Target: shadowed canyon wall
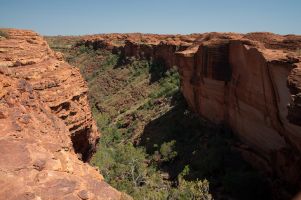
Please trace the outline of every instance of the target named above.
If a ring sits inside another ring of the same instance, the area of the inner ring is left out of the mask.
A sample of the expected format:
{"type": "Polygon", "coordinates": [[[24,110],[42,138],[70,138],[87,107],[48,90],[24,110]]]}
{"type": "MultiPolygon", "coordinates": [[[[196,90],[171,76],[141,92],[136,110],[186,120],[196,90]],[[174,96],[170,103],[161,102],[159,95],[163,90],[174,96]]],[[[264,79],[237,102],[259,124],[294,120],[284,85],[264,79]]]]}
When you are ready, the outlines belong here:
{"type": "Polygon", "coordinates": [[[228,124],[247,146],[241,148],[242,155],[254,166],[265,171],[271,176],[281,177],[281,179],[295,186],[300,184],[300,162],[301,128],[298,120],[301,114],[299,108],[298,98],[300,94],[300,87],[297,83],[300,78],[301,62],[297,55],[286,49],[266,49],[262,43],[243,38],[237,39],[238,35],[228,39],[213,38],[199,42],[199,48],[189,49],[177,53],[179,70],[181,77],[181,90],[192,110],[214,122],[228,124]]]}

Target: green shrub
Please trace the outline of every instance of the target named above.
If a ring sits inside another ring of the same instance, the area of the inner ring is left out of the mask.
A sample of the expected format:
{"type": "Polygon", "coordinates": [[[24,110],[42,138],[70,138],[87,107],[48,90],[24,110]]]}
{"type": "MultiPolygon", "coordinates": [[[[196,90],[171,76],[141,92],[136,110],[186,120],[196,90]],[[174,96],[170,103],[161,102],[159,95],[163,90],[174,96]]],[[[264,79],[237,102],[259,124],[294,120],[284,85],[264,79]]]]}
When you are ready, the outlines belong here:
{"type": "Polygon", "coordinates": [[[154,107],[154,102],[151,100],[148,101],[144,104],[137,109],[139,110],[143,110],[141,109],[148,110],[152,110],[154,107]]]}
{"type": "Polygon", "coordinates": [[[180,82],[179,75],[177,71],[168,71],[168,73],[166,73],[165,77],[160,80],[159,83],[160,87],[159,90],[157,90],[153,92],[148,96],[153,99],[155,98],[159,98],[163,96],[165,97],[169,97],[175,94],[179,89],[180,82]]]}
{"type": "Polygon", "coordinates": [[[77,51],[78,50],[80,54],[86,53],[90,54],[89,53],[93,52],[93,49],[85,45],[81,45],[77,47],[77,51]]]}
{"type": "Polygon", "coordinates": [[[179,183],[178,187],[173,189],[169,197],[169,199],[188,200],[211,200],[212,198],[211,194],[209,192],[209,183],[207,180],[199,181],[201,180],[193,181],[187,181],[183,179],[182,178],[179,182],[179,183]]]}
{"type": "Polygon", "coordinates": [[[177,155],[177,152],[174,150],[175,148],[176,141],[175,140],[171,140],[173,141],[163,143],[160,148],[160,153],[162,156],[162,160],[165,161],[170,161],[174,159],[177,155]]]}
{"type": "Polygon", "coordinates": [[[185,166],[184,170],[179,174],[178,179],[178,184],[177,188],[174,188],[171,193],[169,197],[169,199],[189,200],[211,200],[212,198],[211,194],[209,192],[209,183],[206,179],[202,181],[201,180],[191,181],[187,181],[183,178],[188,175],[190,170],[189,171],[189,166],[185,166]]]}
{"type": "Polygon", "coordinates": [[[139,76],[143,74],[147,74],[147,70],[149,69],[149,63],[145,60],[135,60],[130,64],[129,68],[131,68],[132,76],[134,78],[139,76]]]}
{"type": "Polygon", "coordinates": [[[99,130],[103,130],[106,126],[107,128],[110,122],[110,117],[106,114],[97,113],[97,111],[94,111],[93,113],[95,120],[96,118],[97,126],[101,129],[99,130]]]}
{"type": "Polygon", "coordinates": [[[99,151],[94,155],[92,162],[94,165],[99,167],[100,171],[104,176],[107,182],[119,190],[127,193],[132,196],[136,199],[153,199],[156,197],[155,199],[166,199],[168,194],[166,186],[164,187],[165,184],[159,174],[152,166],[148,166],[146,162],[146,154],[144,148],[138,148],[134,147],[130,142],[125,144],[118,144],[120,145],[113,144],[110,146],[101,146],[99,151]]]}

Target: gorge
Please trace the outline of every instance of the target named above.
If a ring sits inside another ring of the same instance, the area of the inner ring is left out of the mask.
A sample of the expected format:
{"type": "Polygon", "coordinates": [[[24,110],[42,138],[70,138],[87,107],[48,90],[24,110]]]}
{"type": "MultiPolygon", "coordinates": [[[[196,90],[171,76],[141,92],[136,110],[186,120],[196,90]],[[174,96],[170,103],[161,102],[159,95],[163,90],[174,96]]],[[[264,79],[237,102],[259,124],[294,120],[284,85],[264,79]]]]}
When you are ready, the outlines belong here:
{"type": "Polygon", "coordinates": [[[211,33],[184,35],[126,34],[106,34],[83,36],[69,36],[45,37],[46,41],[42,37],[31,31],[11,29],[2,29],[8,35],[0,37],[0,131],[0,160],[0,183],[5,189],[0,191],[0,196],[10,199],[123,199],[131,199],[124,192],[129,193],[136,199],[149,198],[156,193],[158,199],[184,199],[180,194],[191,188],[201,190],[203,199],[211,199],[205,178],[209,180],[210,190],[214,199],[290,199],[300,190],[301,112],[301,36],[291,35],[284,36],[268,33],[237,34],[233,33],[211,33]],[[130,175],[139,181],[119,182],[124,173],[112,170],[117,169],[115,162],[124,162],[136,158],[135,166],[147,174],[130,175]],[[89,163],[98,167],[107,181],[121,192],[105,183],[102,176],[89,163]],[[256,180],[245,185],[246,180],[256,180]],[[99,141],[99,147],[96,153],[96,146],[99,141]],[[109,175],[118,174],[118,178],[109,175]],[[97,126],[101,133],[99,138],[97,126]]]}

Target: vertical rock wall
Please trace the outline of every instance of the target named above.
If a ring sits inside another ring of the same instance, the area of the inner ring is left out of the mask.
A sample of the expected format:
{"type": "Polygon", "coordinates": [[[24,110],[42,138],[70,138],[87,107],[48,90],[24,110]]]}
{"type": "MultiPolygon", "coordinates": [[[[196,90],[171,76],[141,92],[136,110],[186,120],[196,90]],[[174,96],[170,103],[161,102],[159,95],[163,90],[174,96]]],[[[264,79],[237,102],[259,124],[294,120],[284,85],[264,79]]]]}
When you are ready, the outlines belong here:
{"type": "Polygon", "coordinates": [[[122,194],[104,182],[103,177],[94,168],[80,160],[88,160],[94,150],[99,136],[88,105],[87,96],[87,87],[78,70],[62,61],[61,56],[51,51],[43,38],[31,31],[8,29],[3,29],[9,36],[6,38],[0,37],[0,172],[0,199],[84,199],[97,199],[102,200],[122,198],[122,194]]]}
{"type": "Polygon", "coordinates": [[[212,39],[200,43],[198,48],[190,49],[177,53],[179,70],[181,77],[181,90],[192,110],[214,122],[228,124],[247,146],[242,151],[245,158],[256,167],[265,171],[273,176],[279,177],[283,180],[294,185],[300,185],[300,162],[301,128],[298,120],[300,116],[298,100],[300,73],[300,62],[296,55],[277,49],[268,49],[256,42],[243,39],[212,39]]]}

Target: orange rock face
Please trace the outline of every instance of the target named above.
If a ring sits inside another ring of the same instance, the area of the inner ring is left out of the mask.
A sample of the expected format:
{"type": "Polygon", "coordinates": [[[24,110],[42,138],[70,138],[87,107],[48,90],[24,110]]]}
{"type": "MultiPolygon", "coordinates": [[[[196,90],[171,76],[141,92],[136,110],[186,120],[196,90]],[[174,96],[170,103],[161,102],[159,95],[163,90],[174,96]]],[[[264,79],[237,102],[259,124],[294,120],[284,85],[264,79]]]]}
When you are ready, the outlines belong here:
{"type": "Polygon", "coordinates": [[[265,33],[255,33],[246,35],[230,34],[210,34],[199,39],[196,47],[177,53],[179,70],[181,77],[181,90],[192,110],[214,122],[228,124],[233,130],[248,146],[242,149],[243,156],[256,167],[264,170],[274,176],[281,177],[281,179],[293,185],[299,185],[301,178],[300,166],[301,140],[300,112],[301,58],[296,49],[301,46],[301,37],[295,36],[281,36],[265,33]]]}
{"type": "Polygon", "coordinates": [[[1,49],[2,53],[0,57],[2,67],[8,67],[15,76],[20,79],[25,79],[32,84],[33,90],[38,91],[42,99],[52,110],[56,115],[64,121],[70,133],[76,153],[79,153],[83,160],[88,160],[90,155],[95,149],[95,144],[99,137],[95,124],[92,118],[87,99],[87,87],[77,68],[71,67],[66,63],[62,61],[62,57],[59,53],[55,54],[49,48],[47,44],[41,37],[34,33],[14,30],[10,32],[10,39],[1,39],[1,49]]]}
{"type": "Polygon", "coordinates": [[[1,199],[120,199],[122,195],[103,181],[103,177],[94,168],[83,162],[79,158],[85,161],[89,159],[94,150],[99,136],[88,105],[87,96],[87,87],[78,70],[62,61],[61,56],[51,51],[45,41],[34,32],[21,30],[7,29],[8,38],[0,38],[0,161],[0,193],[1,199]]]}

